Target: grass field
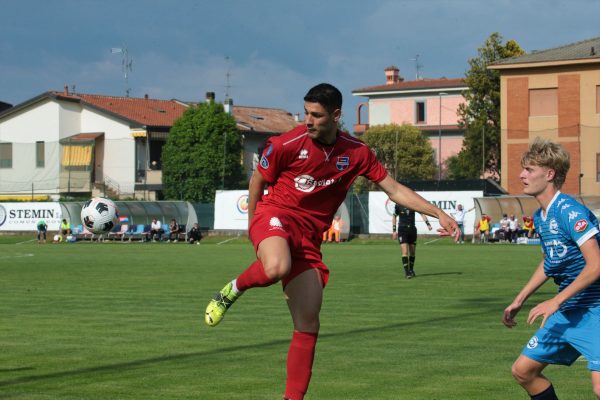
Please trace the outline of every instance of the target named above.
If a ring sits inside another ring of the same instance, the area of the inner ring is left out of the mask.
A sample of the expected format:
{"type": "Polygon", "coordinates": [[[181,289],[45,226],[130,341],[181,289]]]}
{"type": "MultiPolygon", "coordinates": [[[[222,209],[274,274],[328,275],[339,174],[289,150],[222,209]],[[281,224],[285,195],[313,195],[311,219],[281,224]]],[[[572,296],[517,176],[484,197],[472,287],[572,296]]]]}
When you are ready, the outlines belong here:
{"type": "MultiPolygon", "coordinates": [[[[281,399],[285,377],[285,362],[292,325],[279,286],[249,291],[230,311],[222,324],[213,329],[203,324],[204,307],[213,294],[254,259],[250,243],[241,238],[219,245],[217,239],[209,239],[201,245],[122,243],[39,245],[22,236],[0,236],[0,399],[191,399],[214,400],[281,399]]],[[[508,245],[453,245],[448,238],[428,244],[419,242],[415,280],[405,280],[401,271],[399,246],[391,241],[355,241],[339,245],[325,245],[322,253],[333,274],[325,292],[317,354],[307,400],[349,399],[487,399],[527,399],[525,393],[514,383],[510,373],[511,364],[536,328],[524,323],[529,307],[555,293],[554,284],[548,283],[529,302],[519,317],[519,326],[511,331],[501,324],[502,311],[526,281],[541,258],[539,247],[508,245]]],[[[554,382],[560,399],[593,399],[586,363],[579,360],[570,368],[549,366],[545,372],[554,382]]]]}

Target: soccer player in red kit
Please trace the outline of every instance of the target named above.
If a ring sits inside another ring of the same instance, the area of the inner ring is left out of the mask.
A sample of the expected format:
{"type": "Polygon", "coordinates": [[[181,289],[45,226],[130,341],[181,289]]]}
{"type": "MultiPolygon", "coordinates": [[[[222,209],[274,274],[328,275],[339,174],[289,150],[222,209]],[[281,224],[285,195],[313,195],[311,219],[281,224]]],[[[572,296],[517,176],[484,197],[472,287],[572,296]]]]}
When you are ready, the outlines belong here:
{"type": "Polygon", "coordinates": [[[449,233],[459,229],[454,220],[411,190],[392,179],[367,145],[337,128],[341,116],[342,96],[338,89],[331,85],[323,83],[311,88],[304,98],[305,124],[277,137],[270,138],[249,184],[249,236],[256,250],[257,260],[218,293],[206,308],[205,321],[210,326],[217,325],[231,305],[249,288],[269,286],[281,280],[294,328],[287,360],[287,378],[284,399],[302,400],[307,390],[311,375],[316,343],[319,330],[319,316],[324,288],[329,278],[329,270],[322,260],[320,249],[323,233],[329,226],[334,215],[357,176],[364,176],[378,184],[395,203],[439,219],[441,226],[449,233]],[[267,184],[268,194],[262,195],[267,184]]]}

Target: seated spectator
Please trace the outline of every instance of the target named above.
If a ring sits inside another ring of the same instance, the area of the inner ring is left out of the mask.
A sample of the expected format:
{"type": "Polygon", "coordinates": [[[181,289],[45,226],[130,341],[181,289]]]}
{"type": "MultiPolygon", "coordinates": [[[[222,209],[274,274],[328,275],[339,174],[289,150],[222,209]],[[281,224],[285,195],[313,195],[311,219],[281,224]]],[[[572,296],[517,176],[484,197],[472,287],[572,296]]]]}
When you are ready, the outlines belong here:
{"type": "Polygon", "coordinates": [[[511,215],[509,219],[509,235],[508,239],[510,243],[516,243],[518,235],[520,228],[518,220],[516,219],[514,215],[511,215]]]}
{"type": "Polygon", "coordinates": [[[174,218],[170,221],[169,228],[169,235],[168,242],[172,242],[170,241],[173,240],[173,242],[178,242],[178,239],[180,231],[180,227],[177,223],[175,218],[174,218]]]}
{"type": "Polygon", "coordinates": [[[192,228],[191,229],[188,233],[188,237],[187,239],[189,244],[193,244],[195,243],[199,245],[201,240],[203,237],[200,230],[198,223],[194,223],[192,228]]]}
{"type": "Polygon", "coordinates": [[[47,225],[43,219],[42,219],[37,222],[37,237],[38,243],[46,243],[47,225]]]}
{"type": "Polygon", "coordinates": [[[61,240],[67,236],[71,234],[71,230],[70,223],[65,219],[63,219],[60,226],[60,230],[61,240]]]}
{"type": "Polygon", "coordinates": [[[340,242],[340,233],[343,226],[343,221],[340,215],[335,215],[333,220],[329,229],[323,233],[323,241],[332,242],[334,236],[335,238],[335,242],[338,243],[340,242]]]}
{"type": "Polygon", "coordinates": [[[510,221],[507,214],[503,214],[503,215],[502,219],[498,222],[500,223],[500,228],[498,232],[498,239],[501,241],[510,241],[510,234],[509,221],[510,221]]]}
{"type": "Polygon", "coordinates": [[[164,230],[162,228],[162,223],[155,218],[153,218],[150,228],[150,232],[148,233],[146,237],[147,241],[148,241],[152,240],[153,242],[160,241],[161,239],[162,234],[164,234],[164,230]]]}

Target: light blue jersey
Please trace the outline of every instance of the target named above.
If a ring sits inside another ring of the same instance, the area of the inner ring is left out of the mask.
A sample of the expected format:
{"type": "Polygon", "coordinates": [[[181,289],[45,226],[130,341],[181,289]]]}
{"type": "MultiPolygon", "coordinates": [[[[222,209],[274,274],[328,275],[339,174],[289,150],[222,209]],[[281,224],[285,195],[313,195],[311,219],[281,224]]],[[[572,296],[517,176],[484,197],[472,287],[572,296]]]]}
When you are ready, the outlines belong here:
{"type": "MultiPolygon", "coordinates": [[[[547,276],[552,278],[559,287],[559,292],[572,283],[585,266],[585,260],[579,248],[589,239],[595,239],[600,247],[600,232],[597,219],[589,209],[569,196],[558,191],[548,206],[545,216],[541,208],[534,213],[534,224],[539,235],[544,256],[544,271],[547,276]]],[[[562,304],[560,311],[578,308],[600,307],[600,280],[598,280],[562,304]]]]}

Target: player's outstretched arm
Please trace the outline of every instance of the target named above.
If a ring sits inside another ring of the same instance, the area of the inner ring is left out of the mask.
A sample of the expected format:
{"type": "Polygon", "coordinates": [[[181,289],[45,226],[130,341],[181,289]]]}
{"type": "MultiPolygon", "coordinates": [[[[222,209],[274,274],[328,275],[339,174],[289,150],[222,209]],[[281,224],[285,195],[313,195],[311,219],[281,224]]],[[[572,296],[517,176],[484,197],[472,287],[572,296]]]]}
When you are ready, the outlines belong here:
{"type": "Polygon", "coordinates": [[[415,211],[438,219],[442,229],[454,233],[458,231],[458,226],[454,220],[442,210],[430,203],[412,190],[401,184],[396,181],[388,175],[388,176],[378,183],[379,187],[388,195],[391,200],[398,204],[415,211]]]}
{"type": "Polygon", "coordinates": [[[528,321],[531,325],[540,315],[543,319],[540,327],[542,327],[549,316],[556,312],[564,302],[599,279],[600,279],[600,251],[597,240],[594,236],[585,242],[580,248],[586,264],[575,280],[558,294],[553,298],[539,304],[530,310],[528,321]]]}
{"type": "Polygon", "coordinates": [[[528,282],[519,293],[508,307],[504,311],[502,323],[509,328],[513,327],[517,324],[514,319],[527,299],[540,287],[549,279],[544,272],[544,262],[542,260],[528,282]]]}

